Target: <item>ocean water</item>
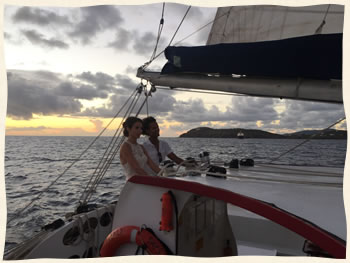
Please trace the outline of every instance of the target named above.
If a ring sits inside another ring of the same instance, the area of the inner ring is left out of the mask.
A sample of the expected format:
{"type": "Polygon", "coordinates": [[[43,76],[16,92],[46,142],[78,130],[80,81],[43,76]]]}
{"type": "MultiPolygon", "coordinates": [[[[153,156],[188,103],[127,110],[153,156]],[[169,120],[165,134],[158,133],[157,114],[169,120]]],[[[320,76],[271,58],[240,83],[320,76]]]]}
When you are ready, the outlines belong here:
{"type": "MultiPolygon", "coordinates": [[[[6,231],[5,250],[9,249],[18,243],[27,239],[40,230],[42,226],[60,218],[64,219],[66,213],[74,211],[78,204],[79,199],[87,183],[99,162],[110,140],[108,137],[101,137],[79,161],[46,192],[27,209],[18,216],[17,212],[37,196],[67,168],[83,151],[92,141],[94,137],[43,137],[7,136],[5,143],[5,175],[7,210],[8,219],[17,216],[8,225],[6,231]]],[[[221,139],[213,138],[209,139],[199,138],[163,138],[168,142],[176,154],[182,158],[191,157],[198,159],[198,154],[202,151],[210,151],[210,160],[227,162],[234,158],[253,158],[256,163],[266,163],[303,141],[304,140],[280,139],[221,139]]],[[[298,148],[282,157],[273,163],[282,164],[340,167],[344,166],[346,151],[346,140],[311,140],[298,148]]],[[[117,200],[125,182],[118,156],[113,162],[90,201],[98,203],[107,203],[117,200]]],[[[146,139],[140,138],[139,143],[146,139]]]]}

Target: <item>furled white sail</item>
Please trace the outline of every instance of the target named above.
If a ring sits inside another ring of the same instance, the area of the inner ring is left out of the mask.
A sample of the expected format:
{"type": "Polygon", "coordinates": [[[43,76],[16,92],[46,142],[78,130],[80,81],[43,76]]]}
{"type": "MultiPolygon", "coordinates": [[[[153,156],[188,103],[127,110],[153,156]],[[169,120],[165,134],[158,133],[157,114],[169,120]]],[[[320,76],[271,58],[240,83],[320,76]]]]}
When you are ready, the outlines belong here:
{"type": "MultiPolygon", "coordinates": [[[[245,6],[223,7],[218,8],[217,14],[208,38],[207,45],[223,43],[246,43],[285,39],[302,36],[307,36],[319,34],[343,33],[344,6],[338,5],[324,5],[297,7],[273,6],[261,5],[263,6],[245,6]]],[[[316,79],[301,77],[284,77],[258,76],[260,75],[235,77],[215,75],[216,76],[200,73],[188,72],[165,74],[147,72],[140,68],[137,74],[138,77],[148,80],[155,85],[189,89],[211,90],[267,97],[285,98],[336,103],[343,103],[342,92],[342,79],[316,79]]],[[[203,58],[203,63],[207,62],[203,58]]]]}

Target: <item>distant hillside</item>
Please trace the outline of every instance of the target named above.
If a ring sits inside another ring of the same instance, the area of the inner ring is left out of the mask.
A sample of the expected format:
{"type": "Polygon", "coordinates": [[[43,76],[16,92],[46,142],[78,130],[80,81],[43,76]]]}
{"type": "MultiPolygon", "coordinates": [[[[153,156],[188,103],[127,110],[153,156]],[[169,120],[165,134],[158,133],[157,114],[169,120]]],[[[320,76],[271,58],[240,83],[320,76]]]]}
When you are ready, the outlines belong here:
{"type": "Polygon", "coordinates": [[[237,133],[242,132],[244,133],[244,137],[247,138],[284,138],[284,136],[260,130],[244,129],[214,129],[206,127],[200,127],[191,130],[186,133],[180,135],[180,137],[212,138],[237,138],[237,133]]]}
{"type": "MultiPolygon", "coordinates": [[[[276,134],[260,130],[252,129],[241,129],[237,128],[233,129],[215,129],[207,127],[199,127],[190,130],[187,132],[180,135],[179,137],[188,138],[237,138],[237,134],[240,132],[244,132],[244,138],[258,138],[281,139],[305,139],[309,138],[320,131],[314,130],[303,131],[287,134],[276,134]]],[[[325,131],[321,134],[312,138],[316,139],[347,139],[347,132],[338,130],[329,129],[325,131]]]]}
{"type": "Polygon", "coordinates": [[[304,139],[305,138],[310,138],[311,136],[315,136],[312,138],[317,139],[347,139],[347,131],[331,129],[328,129],[328,130],[321,132],[323,133],[317,134],[320,132],[317,130],[313,130],[301,131],[289,134],[284,134],[284,136],[292,138],[300,138],[304,139]]]}

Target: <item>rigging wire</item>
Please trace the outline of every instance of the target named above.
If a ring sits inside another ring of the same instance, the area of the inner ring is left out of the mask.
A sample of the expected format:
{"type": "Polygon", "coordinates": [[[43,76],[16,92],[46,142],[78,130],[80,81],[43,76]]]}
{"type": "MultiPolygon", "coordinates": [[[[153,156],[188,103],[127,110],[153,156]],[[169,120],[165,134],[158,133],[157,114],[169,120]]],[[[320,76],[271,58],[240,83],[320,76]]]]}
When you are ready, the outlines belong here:
{"type": "MultiPolygon", "coordinates": [[[[87,202],[91,199],[92,195],[96,190],[98,186],[102,180],[107,171],[109,167],[119,150],[124,140],[124,136],[119,142],[118,146],[117,146],[113,152],[111,157],[105,162],[107,162],[106,166],[104,170],[100,175],[98,179],[91,189],[89,192],[89,194],[88,198],[86,198],[85,202],[87,202]]],[[[138,110],[135,115],[135,117],[137,117],[141,111],[145,104],[148,98],[151,94],[153,92],[154,92],[152,89],[147,93],[145,94],[146,96],[145,100],[143,102],[140,106],[138,110]]],[[[135,106],[137,103],[134,104],[134,105],[135,106]]],[[[129,114],[132,112],[131,110],[129,114]]],[[[140,98],[139,96],[138,99],[140,98]]],[[[121,128],[120,131],[121,133],[121,128]]]]}
{"type": "Polygon", "coordinates": [[[204,91],[190,90],[178,88],[171,88],[157,87],[157,89],[164,90],[177,91],[186,92],[199,93],[206,94],[223,95],[237,96],[244,97],[250,97],[250,96],[245,94],[229,93],[224,93],[216,92],[204,91]]]}
{"type": "MultiPolygon", "coordinates": [[[[100,178],[101,177],[105,174],[109,167],[115,155],[113,155],[115,146],[120,136],[121,132],[122,131],[121,126],[127,116],[129,116],[133,109],[135,105],[136,105],[141,94],[139,91],[135,96],[133,100],[130,104],[124,115],[124,116],[114,134],[107,148],[104,153],[103,157],[101,158],[100,162],[96,168],[83,192],[79,201],[80,205],[85,205],[86,201],[96,188],[95,185],[97,184],[101,181],[100,178]],[[92,179],[95,177],[94,181],[92,183],[92,179]],[[105,157],[107,153],[107,157],[105,159],[105,157]],[[110,158],[112,160],[109,162],[110,158]],[[113,156],[113,158],[109,157],[113,156]],[[136,103],[135,101],[136,98],[136,103]]],[[[135,90],[139,90],[140,86],[135,90]]]]}
{"type": "Polygon", "coordinates": [[[331,125],[324,129],[314,134],[309,138],[304,141],[293,147],[287,151],[281,154],[277,157],[271,160],[271,161],[267,163],[270,164],[275,161],[277,160],[281,157],[292,151],[309,141],[316,136],[322,134],[325,130],[329,129],[339,123],[346,119],[346,117],[343,117],[343,118],[337,121],[331,125]]]}
{"type": "Polygon", "coordinates": [[[117,146],[116,148],[115,146],[117,143],[118,137],[119,139],[122,131],[121,126],[125,119],[125,118],[129,117],[140,97],[141,93],[140,92],[137,98],[136,102],[129,108],[130,110],[126,112],[123,118],[123,120],[120,124],[118,128],[118,133],[117,138],[114,143],[105,162],[103,169],[100,173],[96,179],[94,184],[92,185],[90,193],[90,197],[96,189],[98,185],[99,184],[106,173],[108,169],[119,149],[124,140],[124,137],[122,137],[117,146]]]}
{"type": "Polygon", "coordinates": [[[231,12],[231,10],[230,10],[226,12],[217,17],[213,20],[211,21],[199,28],[195,31],[179,41],[174,44],[175,45],[177,45],[187,39],[193,35],[197,33],[209,25],[212,24],[219,19],[231,12]]]}
{"type": "Polygon", "coordinates": [[[149,109],[148,96],[147,89],[145,90],[146,100],[146,114],[148,118],[149,115],[149,109]]]}
{"type": "Polygon", "coordinates": [[[228,20],[231,13],[233,7],[230,7],[229,11],[227,13],[227,17],[225,21],[225,24],[223,29],[222,36],[225,38],[226,35],[225,34],[226,29],[228,20]]]}
{"type": "Polygon", "coordinates": [[[7,225],[20,215],[36,201],[41,197],[43,193],[47,192],[61,177],[66,174],[69,169],[76,163],[80,160],[83,155],[88,151],[97,140],[101,136],[114,120],[125,106],[130,99],[136,91],[137,90],[135,90],[121,108],[118,112],[107,125],[94,139],[82,152],[66,169],[41,192],[29,202],[24,206],[15,212],[15,215],[12,217],[7,221],[7,225]]]}
{"type": "MultiPolygon", "coordinates": [[[[112,139],[106,149],[100,161],[95,169],[86,186],[83,191],[83,193],[80,199],[80,200],[83,199],[83,196],[86,191],[89,187],[89,184],[90,186],[92,180],[96,174],[98,170],[101,171],[101,163],[103,168],[103,162],[102,162],[105,158],[106,153],[107,153],[111,146],[115,138],[116,132],[119,130],[117,129],[112,138],[112,139]]],[[[137,95],[135,92],[134,97],[131,103],[132,104],[133,104],[137,95]]],[[[127,112],[129,110],[130,106],[129,107],[126,111],[127,112]]],[[[134,90],[137,91],[137,90],[138,89],[134,90]]]]}
{"type": "Polygon", "coordinates": [[[163,4],[162,10],[162,14],[159,25],[158,30],[157,38],[156,40],[156,44],[153,52],[151,56],[150,60],[151,62],[156,54],[157,49],[159,42],[161,34],[163,29],[164,23],[164,17],[165,1],[163,4]]]}
{"type": "MultiPolygon", "coordinates": [[[[110,142],[106,149],[106,150],[103,155],[93,173],[83,191],[83,193],[80,198],[80,200],[82,200],[85,192],[86,192],[90,185],[93,178],[96,174],[99,168],[101,171],[101,163],[103,167],[103,165],[102,161],[103,161],[106,154],[110,148],[115,138],[116,132],[117,132],[119,128],[118,128],[114,134],[111,141],[110,142]]],[[[137,95],[138,88],[136,89],[135,89],[132,95],[133,96],[134,96],[133,100],[132,100],[131,104],[133,104],[137,95]]],[[[131,97],[132,96],[130,96],[126,103],[123,105],[122,109],[121,108],[118,112],[118,116],[121,111],[129,101],[131,97]]],[[[128,111],[130,107],[129,105],[129,108],[126,110],[128,111]]]]}
{"type": "Polygon", "coordinates": [[[323,19],[321,23],[317,29],[316,28],[315,34],[321,34],[323,27],[326,23],[326,18],[327,16],[331,5],[329,4],[326,11],[323,19]]]}
{"type": "Polygon", "coordinates": [[[171,40],[168,45],[169,46],[170,46],[175,37],[183,22],[191,8],[191,6],[189,6],[185,14],[177,28],[171,40]]]}
{"type": "MultiPolygon", "coordinates": [[[[174,46],[178,45],[179,44],[185,40],[189,38],[195,34],[202,30],[211,24],[212,24],[216,21],[229,13],[231,11],[229,11],[222,14],[206,24],[199,28],[195,31],[192,33],[188,35],[184,38],[175,43],[174,46]]],[[[156,59],[162,54],[165,52],[165,49],[163,50],[155,56],[154,57],[153,59],[145,64],[145,67],[147,67],[150,63],[156,59]]]]}

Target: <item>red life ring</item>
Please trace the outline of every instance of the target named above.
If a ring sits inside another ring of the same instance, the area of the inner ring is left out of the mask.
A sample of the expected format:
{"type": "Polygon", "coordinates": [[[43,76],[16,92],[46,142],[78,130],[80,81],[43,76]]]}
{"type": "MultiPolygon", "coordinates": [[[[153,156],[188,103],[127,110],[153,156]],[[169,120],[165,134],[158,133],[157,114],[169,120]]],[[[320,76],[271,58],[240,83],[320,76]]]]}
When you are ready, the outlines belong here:
{"type": "Polygon", "coordinates": [[[115,229],[108,235],[103,244],[100,251],[100,257],[109,257],[114,256],[119,247],[127,243],[135,243],[139,246],[144,248],[148,254],[153,255],[169,255],[167,248],[163,244],[152,232],[147,229],[141,229],[136,226],[124,226],[115,229]]]}
{"type": "Polygon", "coordinates": [[[136,226],[123,226],[125,227],[120,227],[112,231],[107,237],[103,243],[100,252],[101,257],[109,257],[114,256],[119,247],[124,244],[129,243],[135,242],[137,233],[140,231],[140,228],[136,226]]]}

